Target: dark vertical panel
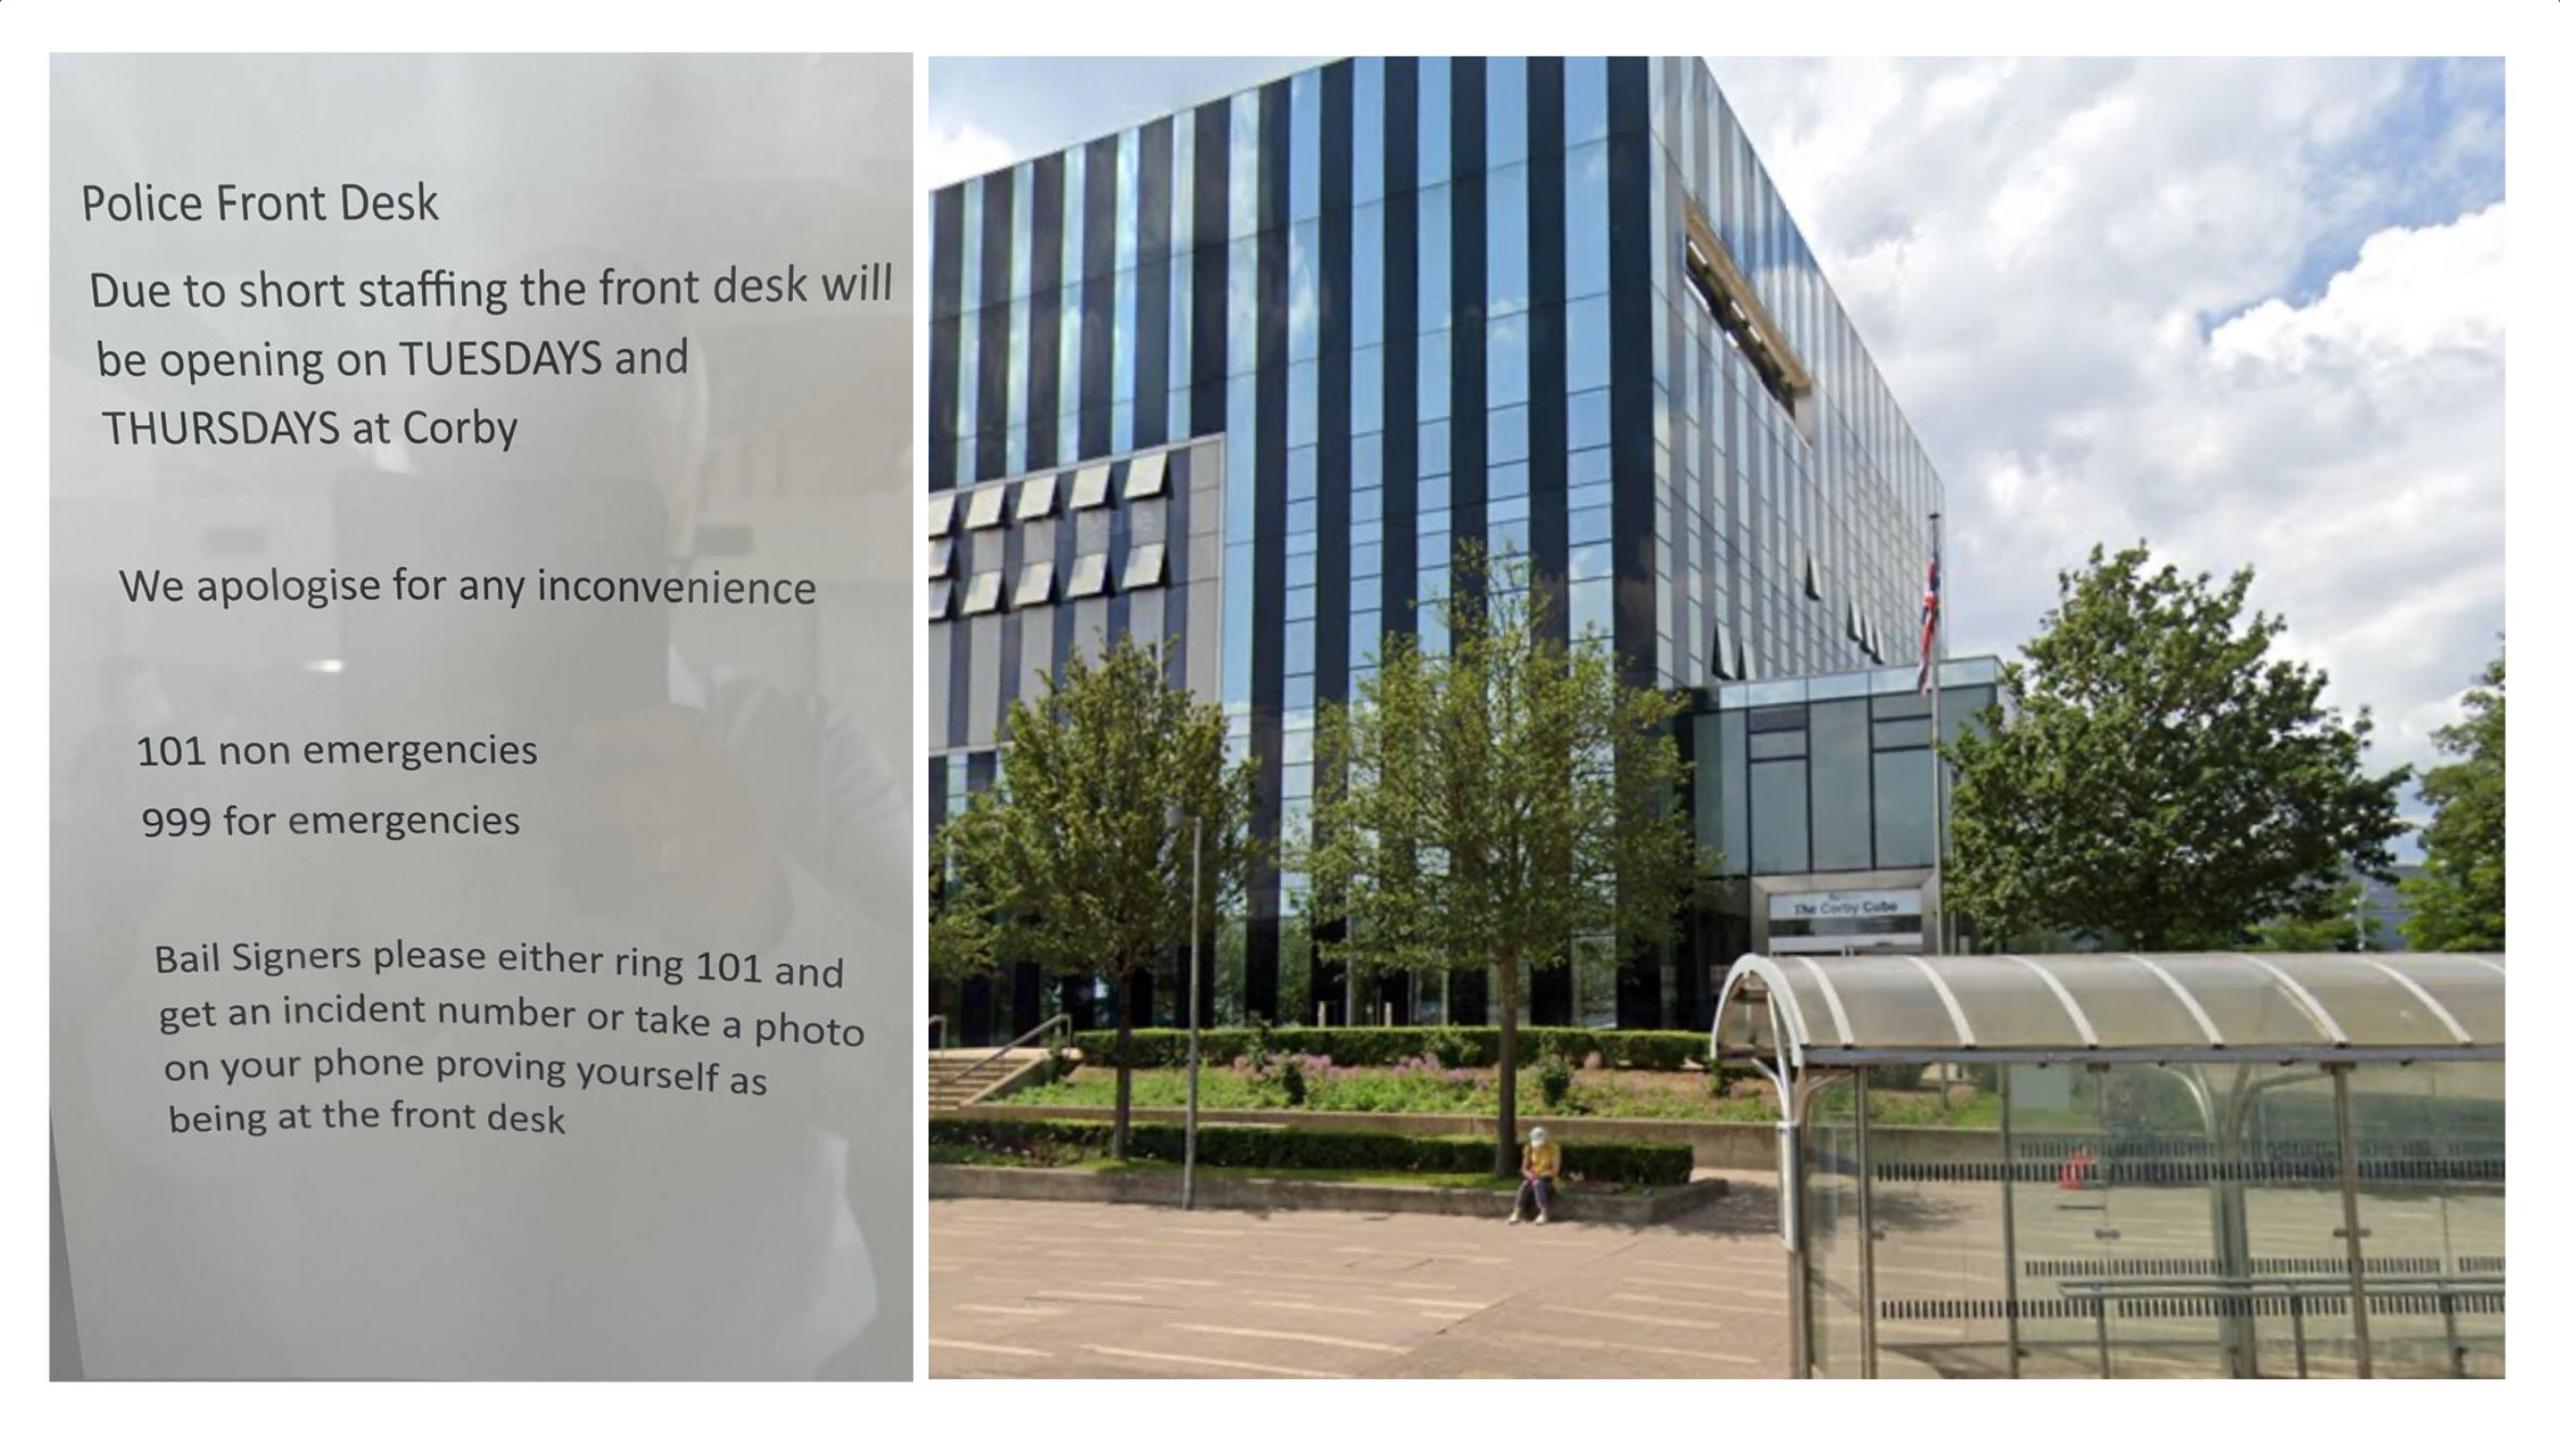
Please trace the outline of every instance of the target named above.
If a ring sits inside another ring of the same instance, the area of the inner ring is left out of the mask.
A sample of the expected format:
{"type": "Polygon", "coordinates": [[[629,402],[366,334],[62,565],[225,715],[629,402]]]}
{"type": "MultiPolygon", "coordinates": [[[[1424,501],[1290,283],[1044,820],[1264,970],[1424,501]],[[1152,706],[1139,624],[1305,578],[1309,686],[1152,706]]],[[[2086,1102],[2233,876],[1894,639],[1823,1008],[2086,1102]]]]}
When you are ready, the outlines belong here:
{"type": "Polygon", "coordinates": [[[1061,320],[1064,202],[1064,155],[1052,153],[1032,165],[1031,263],[1031,308],[1028,328],[1026,470],[1040,470],[1059,464],[1060,433],[1057,412],[1059,396],[1059,332],[1061,320]]]}
{"type": "MultiPolygon", "coordinates": [[[[1318,704],[1348,700],[1351,342],[1353,105],[1354,65],[1342,59],[1321,71],[1322,110],[1319,140],[1320,181],[1318,299],[1317,466],[1317,601],[1315,689],[1318,704]]],[[[1328,954],[1343,932],[1337,924],[1316,930],[1320,943],[1309,983],[1313,1003],[1340,1008],[1343,1024],[1351,1021],[1343,966],[1328,954]]],[[[1338,785],[1341,771],[1319,767],[1313,777],[1338,785]]]]}
{"type": "Polygon", "coordinates": [[[1162,445],[1168,433],[1167,389],[1169,373],[1173,120],[1168,116],[1140,129],[1138,175],[1138,289],[1132,437],[1136,447],[1162,445]]]}
{"type": "Polygon", "coordinates": [[[1646,59],[1613,58],[1608,63],[1609,147],[1609,272],[1613,563],[1615,570],[1615,648],[1628,679],[1648,685],[1656,681],[1652,383],[1651,352],[1652,290],[1648,269],[1651,181],[1646,59]]]}
{"type": "Polygon", "coordinates": [[[1193,280],[1191,354],[1191,431],[1196,437],[1226,430],[1229,170],[1230,101],[1222,99],[1199,108],[1195,123],[1193,199],[1193,280]]]}
{"type": "MultiPolygon", "coordinates": [[[[967,743],[967,718],[971,687],[971,629],[978,622],[954,616],[943,623],[949,633],[945,722],[939,742],[947,746],[958,746],[967,743]]],[[[957,562],[955,580],[964,589],[969,566],[957,562]]],[[[968,543],[965,537],[958,537],[964,550],[968,543]]]]}
{"type": "MultiPolygon", "coordinates": [[[[1689,467],[1688,444],[1683,441],[1679,422],[1672,429],[1671,535],[1669,567],[1655,572],[1656,582],[1667,584],[1674,594],[1672,609],[1674,670],[1663,672],[1668,678],[1684,677],[1691,651],[1706,651],[1713,634],[1695,629],[1687,594],[1705,589],[1690,541],[1693,490],[1704,490],[1689,467]]],[[[1658,311],[1658,319],[1669,326],[1666,373],[1674,409],[1703,434],[1707,418],[1691,401],[1700,375],[1695,369],[1694,341],[1672,313],[1658,311]]],[[[1661,197],[1665,223],[1685,226],[1686,197],[1683,184],[1666,158],[1653,156],[1652,190],[1661,197]]],[[[1673,68],[1663,83],[1685,83],[1686,72],[1674,61],[1664,61],[1673,68]]],[[[1672,296],[1680,298],[1685,312],[1695,313],[1683,294],[1675,289],[1672,296]]],[[[1700,460],[1712,463],[1702,435],[1699,452],[1700,460]]]]}
{"type": "MultiPolygon", "coordinates": [[[[1459,550],[1482,549],[1486,538],[1486,309],[1488,216],[1484,175],[1486,145],[1485,64],[1482,58],[1458,58],[1451,61],[1451,279],[1452,283],[1451,428],[1453,543],[1459,550]]],[[[1481,578],[1453,566],[1452,599],[1480,606],[1483,592],[1481,578]]]]}
{"type": "MultiPolygon", "coordinates": [[[[1108,509],[1107,564],[1112,572],[1126,571],[1131,545],[1131,529],[1126,507],[1115,506],[1108,509]]],[[[1116,645],[1128,637],[1133,594],[1119,587],[1116,581],[1106,597],[1105,646],[1116,645]]],[[[1131,462],[1124,459],[1111,463],[1111,488],[1116,491],[1124,486],[1131,462]]]]}
{"type": "MultiPolygon", "coordinates": [[[[1250,750],[1257,763],[1252,834],[1267,849],[1277,849],[1280,840],[1281,728],[1285,606],[1287,343],[1287,247],[1284,237],[1289,201],[1289,84],[1284,80],[1265,85],[1257,94],[1260,105],[1258,175],[1261,242],[1256,243],[1255,520],[1250,750]]],[[[1275,1021],[1280,1020],[1279,868],[1268,862],[1256,870],[1250,891],[1246,967],[1247,1011],[1275,1021]]]]}
{"type": "Polygon", "coordinates": [[[1165,536],[1167,551],[1167,578],[1162,597],[1162,632],[1167,640],[1166,660],[1169,679],[1177,686],[1188,686],[1189,602],[1184,594],[1192,577],[1189,515],[1194,497],[1191,481],[1192,447],[1184,446],[1167,453],[1167,490],[1165,536]]]}
{"type": "MultiPolygon", "coordinates": [[[[1671,576],[1656,570],[1652,361],[1651,186],[1656,180],[1648,118],[1647,60],[1616,58],[1608,63],[1610,402],[1612,481],[1612,561],[1615,574],[1615,649],[1630,682],[1656,683],[1656,582],[1671,576]]],[[[1621,1026],[1658,1025],[1662,1020],[1662,984],[1659,949],[1644,946],[1619,966],[1617,986],[1621,1026]]]]}
{"type": "Polygon", "coordinates": [[[1383,357],[1382,512],[1385,530],[1382,557],[1382,629],[1390,634],[1415,632],[1416,569],[1418,359],[1417,352],[1419,235],[1416,184],[1419,135],[1417,60],[1388,58],[1383,65],[1382,128],[1385,145],[1383,168],[1381,330],[1387,339],[1383,357]]]}
{"type": "Polygon", "coordinates": [[[928,378],[928,489],[945,490],[956,485],[956,430],[959,399],[958,360],[959,311],[963,286],[961,267],[961,229],[965,211],[964,186],[956,185],[936,191],[932,198],[932,262],[928,378]]]}
{"type": "MultiPolygon", "coordinates": [[[[1566,584],[1567,538],[1564,292],[1564,61],[1542,56],[1526,62],[1526,82],[1529,317],[1529,484],[1531,577],[1545,604],[1540,637],[1561,642],[1570,635],[1566,584]]],[[[1569,960],[1535,970],[1530,978],[1532,1017],[1542,1025],[1568,1025],[1572,1020],[1574,968],[1569,960]]]]}
{"type": "Polygon", "coordinates": [[[1082,460],[1107,453],[1111,440],[1111,385],[1115,314],[1115,231],[1118,136],[1107,136],[1087,144],[1085,162],[1083,312],[1081,330],[1080,410],[1074,457],[1082,460]]]}
{"type": "MultiPolygon", "coordinates": [[[[1418,477],[1418,196],[1418,60],[1391,56],[1382,63],[1381,127],[1383,143],[1381,331],[1386,340],[1382,355],[1381,514],[1381,628],[1383,635],[1413,634],[1416,630],[1418,477]]],[[[1397,1026],[1413,1022],[1418,973],[1381,973],[1382,995],[1397,1026]]]]}
{"type": "MultiPolygon", "coordinates": [[[[1486,146],[1485,63],[1481,57],[1459,57],[1450,63],[1450,209],[1452,306],[1450,436],[1453,546],[1460,552],[1483,549],[1486,536],[1485,334],[1487,209],[1484,175],[1486,146]]],[[[1453,972],[1449,991],[1453,1022],[1483,1023],[1491,1020],[1490,978],[1482,969],[1453,972]]],[[[1479,605],[1483,594],[1482,580],[1452,565],[1451,601],[1479,605]]]]}
{"type": "Polygon", "coordinates": [[[980,255],[982,304],[979,312],[976,480],[991,480],[1005,476],[1011,303],[994,295],[1008,294],[1011,270],[1013,169],[989,172],[982,180],[980,255]]]}
{"type": "MultiPolygon", "coordinates": [[[[997,715],[1000,731],[1014,703],[1028,693],[1035,692],[1041,687],[1036,679],[1026,682],[1022,655],[1024,623],[1044,617],[1040,611],[1023,612],[1007,608],[999,617],[999,653],[997,667],[997,715]]],[[[1005,572],[1019,572],[1023,561],[1024,533],[1019,524],[1009,523],[1002,533],[1005,572]]]]}

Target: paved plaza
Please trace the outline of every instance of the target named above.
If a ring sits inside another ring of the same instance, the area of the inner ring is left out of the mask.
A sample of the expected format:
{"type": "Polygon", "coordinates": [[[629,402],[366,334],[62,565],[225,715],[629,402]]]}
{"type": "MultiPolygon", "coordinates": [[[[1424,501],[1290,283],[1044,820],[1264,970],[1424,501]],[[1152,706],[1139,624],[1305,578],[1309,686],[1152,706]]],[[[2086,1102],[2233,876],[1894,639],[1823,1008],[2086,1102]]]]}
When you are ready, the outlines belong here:
{"type": "Polygon", "coordinates": [[[1096,1204],[962,1199],[931,1202],[931,1372],[937,1377],[1783,1377],[1787,1371],[1787,1293],[1773,1175],[1723,1171],[1733,1192],[1702,1211],[1646,1229],[1558,1221],[1543,1228],[1475,1218],[1306,1211],[1195,1211],[1096,1204]]]}

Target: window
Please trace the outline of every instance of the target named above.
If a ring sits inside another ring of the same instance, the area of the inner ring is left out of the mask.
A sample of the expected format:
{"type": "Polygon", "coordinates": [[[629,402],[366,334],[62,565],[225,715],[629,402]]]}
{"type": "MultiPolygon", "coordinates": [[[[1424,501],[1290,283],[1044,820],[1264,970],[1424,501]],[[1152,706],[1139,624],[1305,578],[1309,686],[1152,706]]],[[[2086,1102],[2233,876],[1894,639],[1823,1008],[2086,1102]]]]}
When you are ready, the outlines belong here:
{"type": "Polygon", "coordinates": [[[1162,542],[1134,547],[1130,552],[1124,571],[1121,588],[1125,590],[1133,590],[1157,586],[1163,583],[1166,571],[1166,547],[1162,542]]]}
{"type": "Polygon", "coordinates": [[[942,536],[948,534],[956,503],[956,493],[944,492],[932,494],[928,499],[926,517],[926,531],[929,536],[942,536]]]}
{"type": "Polygon", "coordinates": [[[1752,762],[1749,769],[1752,863],[1755,873],[1797,873],[1807,871],[1809,860],[1809,821],[1807,815],[1806,762],[1800,758],[1752,762]]]}
{"type": "Polygon", "coordinates": [[[1102,594],[1108,589],[1108,551],[1095,551],[1079,555],[1071,572],[1067,594],[1070,599],[1081,598],[1102,594]]]}
{"type": "Polygon", "coordinates": [[[1002,524],[1007,489],[1001,486],[993,486],[970,491],[965,524],[972,531],[992,528],[1002,524]]]}
{"type": "Polygon", "coordinates": [[[1017,577],[1012,604],[1015,609],[1047,604],[1054,598],[1055,576],[1055,562],[1044,560],[1026,563],[1017,577]]]}
{"type": "Polygon", "coordinates": [[[1136,500],[1161,496],[1166,490],[1166,453],[1159,451],[1133,459],[1123,488],[1124,500],[1136,500]]]}
{"type": "Polygon", "coordinates": [[[1071,509],[1083,510],[1102,506],[1108,499],[1110,471],[1108,463],[1097,463],[1074,472],[1069,504],[1071,509]]]}
{"type": "Polygon", "coordinates": [[[929,542],[926,574],[929,578],[938,580],[950,576],[955,541],[948,539],[937,539],[929,542]]]}
{"type": "Polygon", "coordinates": [[[999,608],[1002,588],[1002,573],[998,571],[986,571],[969,578],[961,614],[971,616],[993,612],[999,608]]]}
{"type": "Polygon", "coordinates": [[[929,621],[941,621],[949,618],[952,582],[947,580],[935,580],[928,583],[927,603],[929,621]]]}
{"type": "Polygon", "coordinates": [[[1811,378],[1736,262],[1693,202],[1688,210],[1685,268],[1689,292],[1751,367],[1759,380],[1804,433],[1812,417],[1808,405],[1799,400],[1810,394],[1811,378]]]}
{"type": "Polygon", "coordinates": [[[1871,866],[1871,830],[1869,722],[1867,701],[1861,699],[1822,701],[1809,706],[1811,816],[1813,865],[1820,871],[1860,870],[1871,866]]]}
{"type": "Polygon", "coordinates": [[[1033,477],[1022,483],[1016,505],[1016,520],[1025,521],[1051,516],[1055,512],[1057,476],[1054,472],[1033,477]]]}

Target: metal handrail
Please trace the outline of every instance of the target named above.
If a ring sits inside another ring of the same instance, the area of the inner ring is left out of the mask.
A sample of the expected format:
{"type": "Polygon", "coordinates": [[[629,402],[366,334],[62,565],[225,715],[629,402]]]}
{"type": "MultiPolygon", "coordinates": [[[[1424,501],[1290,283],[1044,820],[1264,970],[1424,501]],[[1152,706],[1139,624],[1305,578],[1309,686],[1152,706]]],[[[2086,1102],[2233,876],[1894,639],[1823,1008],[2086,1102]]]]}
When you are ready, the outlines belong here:
{"type": "Polygon", "coordinates": [[[1003,1058],[1006,1054],[1035,1039],[1042,1038],[1053,1027],[1062,1028],[1072,1035],[1072,1021],[1066,1013],[1060,1013],[1043,1021],[1030,1030],[991,1052],[985,1057],[963,1069],[958,1075],[964,1078],[1003,1058]]]}
{"type": "MultiPolygon", "coordinates": [[[[2058,1277],[2057,1287],[2066,1297],[2127,1298],[2184,1293],[2349,1293],[2354,1279],[2341,1275],[2254,1274],[2242,1276],[2058,1277]]],[[[2362,1279],[2367,1290],[2432,1291],[2451,1293],[2504,1293],[2505,1277],[2484,1275],[2368,1274],[2362,1279]]]]}
{"type": "Polygon", "coordinates": [[[2308,1276],[2286,1275],[2135,1277],[2068,1277],[2057,1282],[2064,1299],[2087,1300],[2093,1312],[2100,1378],[2112,1379],[2112,1353],[2106,1307],[2108,1301],[2183,1294],[2232,1295],[2249,1298],[2278,1295],[2287,1301],[2297,1379],[2310,1377],[2304,1301],[2309,1296],[2383,1292],[2432,1294],[2442,1303],[2450,1375],[2465,1377],[2467,1352],[2458,1333],[2455,1296],[2505,1292],[2504,1276],[2402,1274],[2366,1276],[2308,1276]]]}

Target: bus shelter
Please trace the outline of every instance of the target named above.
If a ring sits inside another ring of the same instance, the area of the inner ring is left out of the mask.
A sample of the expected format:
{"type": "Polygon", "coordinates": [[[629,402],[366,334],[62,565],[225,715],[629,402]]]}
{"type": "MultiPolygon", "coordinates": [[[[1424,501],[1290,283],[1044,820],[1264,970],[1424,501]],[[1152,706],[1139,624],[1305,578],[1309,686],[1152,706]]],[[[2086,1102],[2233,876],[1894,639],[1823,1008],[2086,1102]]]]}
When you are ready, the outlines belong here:
{"type": "Polygon", "coordinates": [[[1742,958],[1727,974],[1714,1019],[1718,1058],[1751,1064],[1774,1084],[1781,1115],[1782,1235],[1790,1250],[1795,1373],[1823,1377],[2453,1377],[2504,1375],[2504,958],[2494,954],[2203,953],[1742,958]]]}

